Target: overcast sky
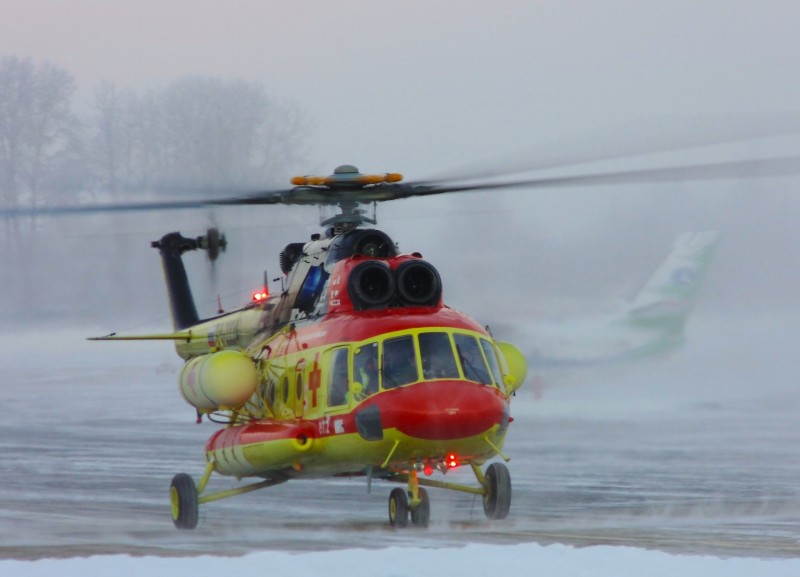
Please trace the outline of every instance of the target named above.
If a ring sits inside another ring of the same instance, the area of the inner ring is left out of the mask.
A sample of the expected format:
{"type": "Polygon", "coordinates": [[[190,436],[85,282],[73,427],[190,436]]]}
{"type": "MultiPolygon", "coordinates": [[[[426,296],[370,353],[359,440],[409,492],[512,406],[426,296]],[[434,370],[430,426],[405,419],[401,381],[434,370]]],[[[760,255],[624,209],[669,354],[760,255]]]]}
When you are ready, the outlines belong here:
{"type": "MultiPolygon", "coordinates": [[[[800,8],[796,1],[674,0],[667,2],[559,0],[482,2],[410,0],[405,1],[107,0],[3,0],[0,4],[0,53],[53,62],[74,74],[85,99],[103,80],[128,88],[158,87],[187,74],[263,82],[269,95],[301,106],[313,129],[306,172],[328,171],[340,163],[352,163],[369,172],[397,171],[416,179],[533,150],[565,158],[591,140],[595,151],[603,147],[606,135],[620,132],[608,141],[647,142],[657,137],[653,131],[636,134],[652,118],[739,117],[749,113],[800,112],[800,41],[797,34],[800,8]]],[[[420,250],[441,260],[452,253],[424,247],[452,238],[451,229],[429,220],[412,226],[409,216],[458,210],[473,215],[454,222],[464,251],[478,251],[487,237],[477,229],[488,224],[496,236],[501,229],[503,251],[543,240],[532,229],[555,241],[565,234],[606,252],[648,237],[641,254],[622,257],[632,263],[631,279],[643,280],[682,228],[730,225],[752,230],[753,224],[734,222],[729,204],[715,214],[719,199],[711,190],[704,220],[695,202],[686,204],[672,188],[657,198],[543,193],[522,207],[517,195],[434,201],[382,209],[386,226],[406,250],[420,250]],[[615,215],[643,210],[643,218],[614,221],[615,215]],[[630,223],[641,222],[635,241],[622,237],[635,227],[630,223]],[[692,216],[678,217],[683,202],[692,216]],[[503,213],[494,219],[483,214],[491,209],[503,213]]],[[[778,274],[786,295],[800,287],[795,251],[793,191],[781,188],[782,199],[769,198],[760,218],[766,254],[746,256],[774,267],[755,275],[778,274]],[[782,218],[774,227],[763,219],[782,218]],[[784,247],[786,254],[775,254],[774,246],[784,247]]],[[[612,264],[614,276],[623,273],[619,262],[592,256],[581,260],[574,247],[561,247],[572,266],[585,273],[592,264],[601,268],[582,280],[595,283],[612,264]]],[[[730,244],[736,251],[758,244],[751,235],[730,244]]],[[[568,271],[536,271],[561,283],[568,271]]],[[[728,185],[745,195],[752,184],[728,185]]],[[[487,277],[497,276],[497,269],[487,268],[487,277]]],[[[287,166],[287,177],[300,168],[287,166]]]]}
{"type": "Polygon", "coordinates": [[[642,2],[633,0],[540,2],[512,0],[491,3],[454,1],[378,1],[136,0],[4,0],[0,5],[0,52],[51,61],[71,71],[85,90],[104,80],[131,87],[164,84],[187,73],[259,81],[275,96],[301,103],[314,122],[317,159],[330,165],[348,161],[376,170],[436,171],[507,150],[519,150],[547,135],[571,133],[654,115],[723,112],[796,110],[800,101],[800,57],[796,27],[800,11],[796,2],[733,0],[642,2]]]}

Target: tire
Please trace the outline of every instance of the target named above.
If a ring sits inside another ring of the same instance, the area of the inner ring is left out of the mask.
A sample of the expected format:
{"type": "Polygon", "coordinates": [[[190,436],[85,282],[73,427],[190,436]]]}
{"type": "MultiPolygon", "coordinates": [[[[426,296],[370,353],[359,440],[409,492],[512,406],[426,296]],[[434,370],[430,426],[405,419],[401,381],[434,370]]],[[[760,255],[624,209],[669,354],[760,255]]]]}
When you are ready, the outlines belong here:
{"type": "Polygon", "coordinates": [[[419,488],[420,503],[410,511],[412,524],[418,527],[423,528],[428,527],[430,518],[430,503],[427,491],[423,488],[419,488]]]}
{"type": "Polygon", "coordinates": [[[408,501],[405,490],[398,488],[392,490],[389,499],[389,519],[391,527],[403,528],[407,526],[409,509],[408,506],[408,501]]]}
{"type": "Polygon", "coordinates": [[[198,498],[196,486],[191,476],[182,473],[174,476],[172,480],[170,494],[170,499],[172,519],[177,529],[192,529],[196,528],[198,521],[198,498]]]}
{"type": "Polygon", "coordinates": [[[493,463],[486,469],[484,486],[485,490],[483,498],[484,511],[487,518],[498,520],[506,518],[509,512],[510,508],[512,492],[510,475],[506,466],[501,463],[493,463]]]}

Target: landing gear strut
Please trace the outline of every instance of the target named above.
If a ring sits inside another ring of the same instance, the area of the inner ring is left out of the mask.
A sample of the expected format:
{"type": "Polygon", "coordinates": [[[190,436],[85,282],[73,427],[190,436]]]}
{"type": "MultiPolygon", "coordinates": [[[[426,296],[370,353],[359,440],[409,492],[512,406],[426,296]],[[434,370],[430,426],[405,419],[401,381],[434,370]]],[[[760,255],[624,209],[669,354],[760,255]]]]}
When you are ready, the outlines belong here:
{"type": "Polygon", "coordinates": [[[427,528],[430,518],[430,503],[427,491],[422,486],[442,488],[480,495],[483,500],[484,511],[487,519],[498,520],[505,519],[509,513],[512,495],[510,474],[505,464],[499,463],[491,463],[484,474],[478,465],[470,463],[480,486],[476,487],[419,478],[416,470],[412,468],[409,473],[399,473],[393,476],[392,480],[408,483],[407,491],[399,488],[393,489],[389,498],[389,519],[391,527],[403,528],[407,526],[409,513],[413,525],[427,528]]]}
{"type": "Polygon", "coordinates": [[[181,473],[174,476],[171,484],[170,495],[171,513],[173,521],[177,529],[195,529],[198,522],[198,511],[199,505],[273,486],[285,482],[288,477],[277,477],[228,490],[219,491],[212,493],[206,494],[205,489],[210,477],[214,470],[214,464],[211,460],[207,465],[204,473],[197,486],[190,475],[181,473]]]}

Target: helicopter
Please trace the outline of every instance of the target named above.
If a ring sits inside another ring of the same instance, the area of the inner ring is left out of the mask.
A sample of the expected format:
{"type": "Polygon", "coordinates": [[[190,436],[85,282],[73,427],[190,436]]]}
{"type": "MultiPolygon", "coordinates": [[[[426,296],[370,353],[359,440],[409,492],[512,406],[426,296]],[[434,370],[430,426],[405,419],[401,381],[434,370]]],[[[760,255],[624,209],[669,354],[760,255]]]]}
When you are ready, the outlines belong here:
{"type": "Polygon", "coordinates": [[[504,519],[510,510],[511,482],[508,468],[499,461],[480,467],[497,455],[508,461],[501,448],[511,422],[510,399],[526,378],[526,361],[513,344],[494,340],[486,327],[443,303],[441,276],[419,253],[400,254],[386,232],[362,226],[376,224],[376,218],[360,205],[393,197],[390,187],[403,179],[398,173],[364,175],[351,165],[341,165],[329,177],[294,177],[290,204],[336,204],[340,212],[319,223],[327,230],[305,242],[289,243],[280,254],[280,267],[286,278],[284,290],[271,296],[264,285],[244,307],[205,320],[198,316],[182,258],[188,251],[205,250],[213,262],[228,243],[215,227],[192,239],[174,231],[151,243],[161,256],[175,331],[166,334],[98,337],[91,340],[174,340],[177,354],[185,360],[179,379],[180,392],[201,419],[207,415],[226,424],[206,442],[206,467],[198,483],[187,473],[175,474],[170,487],[171,516],[176,528],[191,529],[197,526],[199,505],[296,479],[359,476],[402,483],[389,494],[389,522],[392,527],[427,526],[431,515],[427,486],[481,495],[487,518],[504,519]],[[262,480],[210,494],[204,490],[212,474],[262,480]],[[467,465],[475,474],[477,485],[445,482],[431,477],[467,465]]]}
{"type": "Polygon", "coordinates": [[[401,254],[392,238],[374,227],[377,202],[421,196],[472,191],[754,176],[798,173],[797,156],[751,160],[522,178],[515,180],[479,179],[405,182],[399,173],[363,174],[353,165],[341,165],[329,176],[295,176],[290,188],[205,200],[152,201],[0,210],[0,217],[13,217],[253,205],[314,205],[339,211],[320,219],[325,234],[313,234],[309,240],[288,244],[279,254],[285,284],[279,294],[268,294],[267,283],[242,307],[210,318],[199,317],[182,258],[188,251],[205,251],[213,263],[227,247],[225,236],[214,227],[194,238],[173,231],[150,243],[161,256],[174,327],[172,332],[129,336],[113,334],[91,339],[99,341],[142,340],[173,340],[177,354],[185,361],[179,377],[179,390],[198,415],[225,425],[210,436],[205,447],[205,467],[198,481],[185,472],[174,475],[170,487],[170,513],[177,529],[195,529],[201,505],[294,480],[361,476],[400,484],[388,494],[388,518],[391,527],[427,526],[430,520],[429,487],[480,495],[487,518],[501,521],[510,513],[512,490],[503,443],[513,421],[510,402],[528,374],[525,356],[511,343],[495,340],[488,328],[443,303],[443,282],[436,268],[418,253],[401,254]],[[206,492],[213,474],[254,481],[225,490],[206,492]],[[449,470],[469,466],[477,480],[473,485],[443,481],[449,470]]]}

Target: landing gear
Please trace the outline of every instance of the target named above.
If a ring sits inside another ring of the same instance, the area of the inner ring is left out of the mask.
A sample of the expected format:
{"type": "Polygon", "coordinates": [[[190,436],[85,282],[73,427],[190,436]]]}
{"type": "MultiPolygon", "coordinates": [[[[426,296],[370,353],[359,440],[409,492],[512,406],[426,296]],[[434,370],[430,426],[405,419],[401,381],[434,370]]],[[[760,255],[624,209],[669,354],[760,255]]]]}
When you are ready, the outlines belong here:
{"type": "Polygon", "coordinates": [[[181,473],[174,476],[172,480],[170,492],[170,498],[172,519],[176,527],[180,529],[193,529],[197,526],[198,518],[198,492],[192,477],[186,474],[181,473]]]}
{"type": "Polygon", "coordinates": [[[484,488],[483,501],[484,511],[487,518],[498,520],[506,518],[509,512],[511,500],[511,483],[509,471],[506,466],[501,463],[493,463],[488,467],[484,477],[484,488]]]}
{"type": "Polygon", "coordinates": [[[389,501],[389,519],[391,527],[403,528],[407,526],[409,509],[408,506],[408,500],[406,495],[406,491],[400,488],[394,488],[390,494],[389,501]]]}
{"type": "Polygon", "coordinates": [[[171,515],[177,529],[195,529],[198,521],[198,509],[199,505],[250,492],[282,483],[289,479],[285,476],[279,476],[236,488],[207,494],[205,489],[210,477],[214,470],[215,466],[213,461],[209,461],[199,482],[196,486],[191,476],[182,473],[175,475],[172,481],[170,493],[171,515]]]}
{"type": "Polygon", "coordinates": [[[408,525],[409,515],[412,524],[417,527],[424,528],[428,526],[430,518],[430,503],[427,490],[419,488],[419,501],[415,506],[409,503],[409,496],[406,491],[400,488],[396,488],[390,493],[389,502],[389,516],[390,526],[394,528],[404,528],[408,525]]]}
{"type": "Polygon", "coordinates": [[[427,527],[430,520],[430,501],[426,490],[421,485],[459,491],[482,496],[485,516],[492,520],[501,520],[506,518],[509,513],[512,495],[510,473],[505,465],[499,462],[490,464],[484,474],[476,463],[469,463],[480,486],[477,487],[445,482],[424,478],[420,479],[413,468],[409,473],[396,473],[391,480],[408,483],[408,489],[392,489],[389,500],[389,518],[391,527],[407,527],[409,513],[413,525],[420,527],[427,527]]]}
{"type": "Polygon", "coordinates": [[[424,528],[429,525],[430,515],[430,503],[427,491],[422,488],[418,488],[420,503],[410,511],[412,524],[419,527],[424,528]]]}

